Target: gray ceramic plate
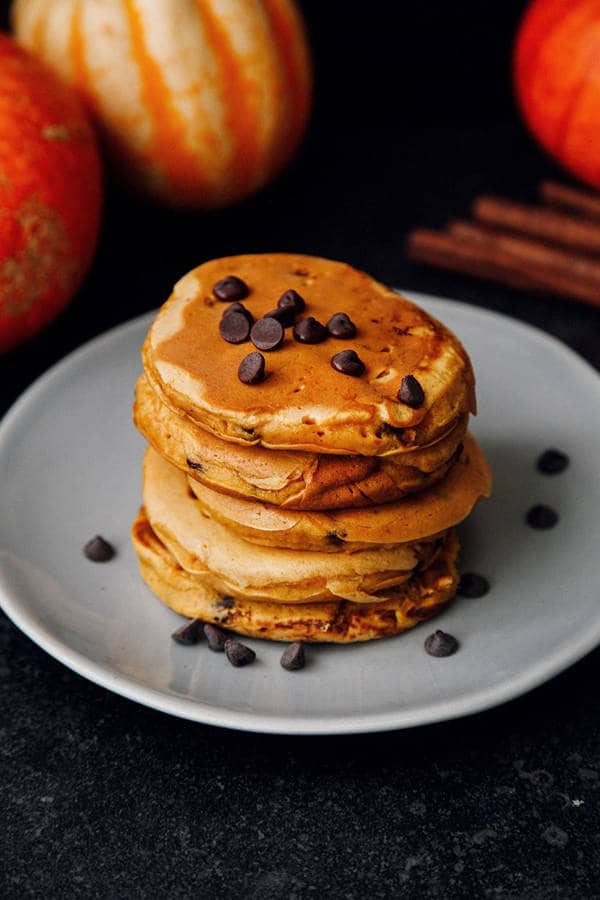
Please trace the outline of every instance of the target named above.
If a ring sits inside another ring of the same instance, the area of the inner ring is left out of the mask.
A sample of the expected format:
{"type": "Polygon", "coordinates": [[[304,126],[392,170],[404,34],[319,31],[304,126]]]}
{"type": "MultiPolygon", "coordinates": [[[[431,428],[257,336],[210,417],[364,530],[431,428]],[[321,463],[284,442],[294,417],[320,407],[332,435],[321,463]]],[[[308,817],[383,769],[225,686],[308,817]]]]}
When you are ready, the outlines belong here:
{"type": "Polygon", "coordinates": [[[437,619],[399,637],[363,645],[310,647],[310,665],[300,673],[288,673],[278,666],[283,645],[249,640],[259,657],[253,666],[237,670],[203,644],[188,649],[177,645],[168,637],[181,620],[156,600],[140,579],[127,532],[140,502],[140,465],[144,444],[131,425],[133,386],[140,368],[139,348],[152,316],[144,316],[89,343],[48,372],[22,396],[0,425],[0,600],[7,615],[37,644],[78,673],[111,690],[159,710],[200,722],[264,732],[317,734],[385,730],[443,720],[491,707],[535,687],[582,657],[600,641],[599,549],[600,545],[600,377],[587,364],[553,338],[510,319],[456,302],[413,295],[416,300],[454,329],[471,354],[478,379],[479,414],[472,427],[488,455],[495,478],[494,498],[480,505],[462,530],[462,567],[486,574],[494,587],[482,600],[460,599],[437,619]],[[423,651],[423,641],[436,626],[459,637],[461,650],[447,659],[432,659],[423,651]],[[550,477],[537,474],[534,463],[540,451],[552,445],[566,451],[573,462],[564,474],[550,477]],[[80,551],[85,540],[99,532],[118,547],[118,556],[110,564],[91,564],[80,551]],[[550,531],[532,531],[523,520],[527,508],[541,501],[560,511],[560,524],[550,531]]]}

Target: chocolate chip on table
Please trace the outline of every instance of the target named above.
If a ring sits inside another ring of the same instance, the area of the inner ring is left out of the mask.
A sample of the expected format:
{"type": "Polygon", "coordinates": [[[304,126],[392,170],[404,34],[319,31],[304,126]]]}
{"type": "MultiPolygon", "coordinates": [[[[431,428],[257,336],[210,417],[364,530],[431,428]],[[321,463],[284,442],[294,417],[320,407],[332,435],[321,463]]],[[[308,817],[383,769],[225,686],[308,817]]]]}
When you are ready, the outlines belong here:
{"type": "Polygon", "coordinates": [[[338,312],[331,316],[326,325],[329,332],[333,337],[341,339],[348,339],[353,338],[356,334],[356,327],[347,314],[343,312],[338,312]]]}
{"type": "Polygon", "coordinates": [[[365,373],[365,366],[363,362],[354,350],[344,350],[334,355],[331,360],[331,364],[334,369],[339,372],[346,375],[358,377],[365,373]]]}
{"type": "Polygon", "coordinates": [[[425,399],[425,395],[422,387],[418,380],[412,375],[403,376],[397,395],[399,401],[408,406],[415,409],[420,408],[423,404],[425,399]]]}
{"type": "Polygon", "coordinates": [[[112,559],[115,555],[115,548],[101,536],[97,535],[86,543],[83,550],[84,554],[88,560],[95,562],[106,562],[112,559]]]}
{"type": "Polygon", "coordinates": [[[173,632],[171,636],[173,640],[180,644],[188,646],[197,644],[200,641],[202,632],[202,621],[199,619],[192,619],[173,632]]]}
{"type": "Polygon", "coordinates": [[[281,657],[280,662],[281,666],[288,671],[294,671],[304,668],[305,664],[305,656],[304,645],[300,642],[293,642],[284,651],[281,657]]]}
{"type": "Polygon", "coordinates": [[[253,662],[256,657],[255,652],[250,648],[234,639],[227,639],[224,646],[225,652],[228,659],[231,664],[236,667],[244,666],[253,662]]]}
{"type": "Polygon", "coordinates": [[[467,572],[461,576],[458,588],[458,594],[468,598],[478,598],[483,596],[488,593],[490,586],[489,582],[484,576],[471,572],[467,572]]]}
{"type": "Polygon", "coordinates": [[[274,318],[282,324],[284,328],[289,327],[294,324],[295,316],[295,310],[291,307],[278,307],[264,314],[264,318],[274,318]]]}
{"type": "Polygon", "coordinates": [[[284,329],[282,324],[276,319],[271,317],[267,318],[264,317],[255,322],[250,332],[250,339],[259,350],[270,351],[278,349],[284,341],[284,329]]]}
{"type": "Polygon", "coordinates": [[[564,471],[568,466],[570,461],[567,455],[556,449],[550,448],[541,454],[538,459],[536,465],[538,470],[544,474],[558,474],[564,471]]]}
{"type": "Polygon", "coordinates": [[[250,293],[247,284],[237,276],[231,275],[220,280],[212,286],[212,292],[217,299],[222,302],[228,302],[239,301],[245,298],[250,293]]]}
{"type": "Polygon", "coordinates": [[[526,516],[526,520],[529,526],[539,530],[552,528],[556,525],[559,519],[558,513],[550,507],[542,504],[538,504],[530,508],[526,516]]]}
{"type": "Polygon", "coordinates": [[[254,323],[254,317],[250,311],[240,302],[233,302],[224,309],[223,313],[223,317],[227,316],[234,312],[245,316],[251,325],[254,323]]]}
{"type": "Polygon", "coordinates": [[[222,338],[229,343],[238,344],[247,341],[251,330],[251,325],[246,316],[238,312],[233,312],[228,315],[224,315],[221,320],[219,326],[219,330],[222,338]]]}
{"type": "Polygon", "coordinates": [[[248,385],[256,384],[262,382],[265,376],[265,359],[263,355],[256,351],[254,351],[244,357],[240,363],[238,370],[238,377],[241,382],[248,385]]]}
{"type": "Polygon", "coordinates": [[[298,314],[305,309],[306,303],[303,297],[298,292],[293,289],[289,289],[282,294],[278,301],[277,306],[280,308],[293,308],[294,314],[298,314]]]}
{"type": "Polygon", "coordinates": [[[436,657],[446,657],[452,655],[458,650],[459,644],[455,637],[440,630],[437,630],[427,637],[424,643],[425,650],[430,655],[436,657]]]}
{"type": "Polygon", "coordinates": [[[305,319],[301,320],[294,325],[293,333],[295,340],[302,343],[313,344],[320,343],[326,340],[328,336],[328,332],[324,325],[310,315],[305,319]]]}
{"type": "Polygon", "coordinates": [[[229,639],[227,634],[223,630],[212,624],[206,623],[203,628],[205,636],[206,636],[209,649],[216,652],[224,652],[226,641],[229,639]]]}

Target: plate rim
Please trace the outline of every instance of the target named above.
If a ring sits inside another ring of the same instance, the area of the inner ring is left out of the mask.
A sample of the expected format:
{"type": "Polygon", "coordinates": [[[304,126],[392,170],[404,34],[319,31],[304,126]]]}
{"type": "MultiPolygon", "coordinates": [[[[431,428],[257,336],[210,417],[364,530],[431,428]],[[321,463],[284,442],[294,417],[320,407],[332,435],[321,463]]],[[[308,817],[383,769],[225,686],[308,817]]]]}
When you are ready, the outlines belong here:
{"type": "MultiPolygon", "coordinates": [[[[125,698],[161,712],[199,723],[258,733],[286,735],[337,735],[381,732],[427,725],[463,717],[494,708],[533,690],[579,661],[600,643],[600,615],[595,627],[582,634],[549,657],[544,657],[528,667],[522,674],[502,683],[453,700],[444,699],[421,708],[344,716],[291,716],[256,713],[234,710],[190,698],[179,697],[144,685],[133,677],[123,675],[71,648],[25,610],[0,583],[0,607],[17,628],[48,654],[82,677],[125,698]]],[[[51,366],[29,385],[0,419],[0,456],[14,429],[26,414],[39,392],[48,389],[90,352],[149,325],[156,313],[155,309],[118,325],[87,341],[51,366]]],[[[400,291],[409,299],[422,305],[442,303],[450,304],[461,313],[525,333],[539,344],[550,345],[561,353],[569,365],[576,367],[600,389],[600,373],[586,360],[560,339],[529,323],[499,312],[451,298],[409,290],[400,291]]]]}

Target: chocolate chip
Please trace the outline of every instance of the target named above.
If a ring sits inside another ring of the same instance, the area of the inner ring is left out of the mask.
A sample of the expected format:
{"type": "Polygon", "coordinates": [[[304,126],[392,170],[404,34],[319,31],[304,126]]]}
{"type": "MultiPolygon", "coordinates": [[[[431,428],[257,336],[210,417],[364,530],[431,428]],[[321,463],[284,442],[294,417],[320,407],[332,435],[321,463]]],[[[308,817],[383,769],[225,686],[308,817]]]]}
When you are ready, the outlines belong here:
{"type": "Polygon", "coordinates": [[[334,531],[331,531],[326,534],[326,539],[328,543],[334,546],[343,546],[345,542],[344,542],[343,538],[340,537],[338,533],[334,531]]]}
{"type": "Polygon", "coordinates": [[[296,315],[303,311],[306,305],[304,298],[299,293],[293,289],[289,289],[282,294],[278,301],[277,306],[280,308],[291,308],[296,315]]]}
{"type": "Polygon", "coordinates": [[[527,523],[534,529],[548,529],[554,527],[560,519],[556,511],[550,507],[542,504],[533,506],[527,513],[526,518],[527,523]]]}
{"type": "Polygon", "coordinates": [[[436,657],[446,657],[455,653],[459,647],[459,643],[455,637],[440,630],[437,630],[425,639],[424,645],[426,652],[430,655],[436,657]]]}
{"type": "Polygon", "coordinates": [[[347,314],[342,312],[338,312],[329,319],[326,326],[329,332],[334,338],[345,339],[353,338],[356,334],[356,327],[347,314]]]}
{"type": "Polygon", "coordinates": [[[310,315],[309,317],[298,322],[294,326],[293,333],[295,340],[302,343],[313,344],[320,343],[327,339],[328,332],[324,325],[310,315]]]}
{"type": "Polygon", "coordinates": [[[205,624],[203,629],[210,650],[217,652],[223,652],[225,648],[225,644],[229,638],[228,636],[223,630],[212,624],[209,623],[205,624]]]}
{"type": "Polygon", "coordinates": [[[419,408],[423,405],[425,398],[424,392],[422,387],[418,380],[412,375],[403,376],[397,395],[399,401],[408,406],[415,409],[419,408]]]}
{"type": "Polygon", "coordinates": [[[244,357],[240,363],[238,370],[238,377],[241,382],[249,385],[256,384],[264,380],[265,372],[265,359],[263,355],[256,351],[254,351],[244,357]]]}
{"type": "Polygon", "coordinates": [[[251,326],[254,322],[254,318],[251,312],[241,303],[237,302],[233,302],[228,306],[224,310],[223,317],[227,316],[234,312],[238,313],[245,316],[251,326]]]}
{"type": "Polygon", "coordinates": [[[354,350],[344,350],[334,355],[331,360],[331,364],[333,368],[343,374],[356,377],[361,376],[365,371],[365,365],[354,350]]]}
{"type": "Polygon", "coordinates": [[[186,462],[186,463],[191,469],[202,472],[204,470],[204,466],[200,463],[194,461],[187,457],[186,462]]]}
{"type": "Polygon", "coordinates": [[[228,315],[223,316],[219,325],[219,330],[222,338],[229,343],[238,344],[246,341],[250,335],[251,325],[246,316],[238,312],[233,312],[228,315]]]}
{"type": "Polygon", "coordinates": [[[298,670],[304,668],[305,664],[305,656],[304,645],[300,642],[294,642],[287,647],[281,656],[280,663],[283,668],[290,671],[298,670]]]}
{"type": "Polygon", "coordinates": [[[253,662],[256,657],[255,651],[233,639],[227,639],[224,645],[225,652],[228,659],[231,664],[236,667],[244,666],[253,662]]]}
{"type": "Polygon", "coordinates": [[[537,469],[544,474],[558,474],[565,470],[568,466],[570,461],[567,455],[558,450],[551,448],[540,455],[537,461],[537,469]]]}
{"type": "Polygon", "coordinates": [[[235,601],[234,597],[226,595],[222,597],[217,601],[216,606],[223,609],[232,609],[235,605],[235,601]]]}
{"type": "Polygon", "coordinates": [[[189,646],[197,644],[200,641],[202,632],[202,621],[199,619],[192,619],[192,620],[179,627],[171,636],[173,640],[180,644],[189,646]]]}
{"type": "Polygon", "coordinates": [[[488,593],[490,586],[489,581],[483,576],[476,573],[468,572],[461,576],[458,588],[458,593],[462,596],[469,598],[478,598],[483,596],[488,593]]]}
{"type": "Polygon", "coordinates": [[[273,318],[280,322],[283,326],[285,328],[293,325],[295,317],[295,313],[292,307],[278,307],[264,314],[264,318],[273,318]]]}
{"type": "Polygon", "coordinates": [[[83,551],[87,559],[94,562],[105,562],[111,560],[115,555],[115,548],[101,536],[97,535],[85,544],[83,551]]]}
{"type": "Polygon", "coordinates": [[[230,275],[222,279],[213,285],[212,292],[217,299],[222,302],[228,302],[239,301],[245,298],[249,293],[249,289],[246,283],[241,279],[234,275],[230,275]]]}
{"type": "Polygon", "coordinates": [[[263,317],[256,322],[253,326],[250,333],[250,339],[259,350],[270,351],[278,349],[284,341],[284,329],[281,323],[276,319],[271,317],[267,318],[263,317]]]}

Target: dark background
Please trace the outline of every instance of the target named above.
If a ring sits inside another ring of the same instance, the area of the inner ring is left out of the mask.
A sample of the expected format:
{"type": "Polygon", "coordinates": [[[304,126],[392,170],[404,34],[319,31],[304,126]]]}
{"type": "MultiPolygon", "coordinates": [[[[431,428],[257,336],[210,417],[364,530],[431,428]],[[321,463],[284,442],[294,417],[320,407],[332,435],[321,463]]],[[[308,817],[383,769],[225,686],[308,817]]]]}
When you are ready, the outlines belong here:
{"type": "MultiPolygon", "coordinates": [[[[36,647],[2,616],[0,620],[0,793],[4,823],[0,831],[0,895],[8,897],[331,897],[600,898],[600,872],[598,651],[540,689],[501,708],[460,721],[409,731],[353,737],[304,739],[240,734],[180,721],[119,698],[73,674],[36,647]]],[[[71,307],[42,336],[0,360],[0,413],[53,362],[94,334],[161,304],[179,275],[208,258],[240,252],[292,250],[343,259],[392,284],[454,297],[509,313],[556,334],[600,368],[600,313],[582,305],[529,295],[408,264],[402,249],[408,229],[416,225],[441,226],[452,216],[466,214],[477,191],[494,191],[523,200],[534,199],[537,180],[548,175],[564,177],[533,143],[516,115],[510,85],[510,54],[515,27],[526,4],[512,0],[492,2],[307,0],[303,3],[316,63],[316,105],[310,133],[296,161],[276,183],[238,208],[205,215],[152,209],[109,183],[102,236],[92,272],[71,307]]]]}

